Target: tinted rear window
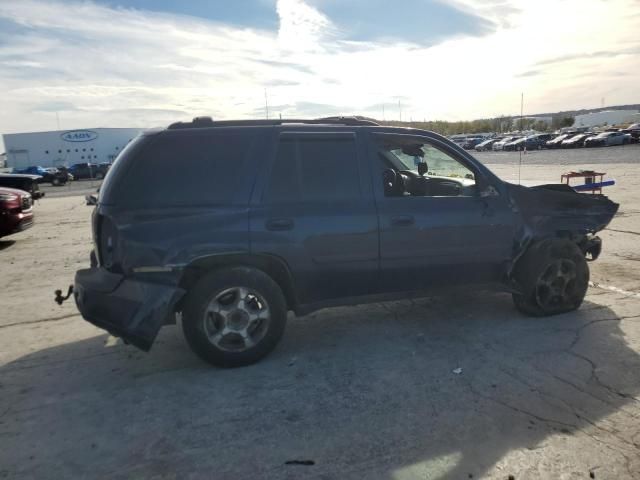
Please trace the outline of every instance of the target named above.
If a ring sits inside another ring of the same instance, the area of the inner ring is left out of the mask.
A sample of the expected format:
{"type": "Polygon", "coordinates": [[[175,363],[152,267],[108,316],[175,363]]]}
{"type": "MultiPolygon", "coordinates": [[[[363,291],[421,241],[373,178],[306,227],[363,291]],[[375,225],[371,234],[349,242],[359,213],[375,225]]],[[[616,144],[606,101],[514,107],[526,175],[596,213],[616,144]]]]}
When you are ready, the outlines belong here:
{"type": "Polygon", "coordinates": [[[293,203],[301,201],[324,201],[354,199],[361,195],[355,138],[350,136],[328,136],[324,138],[310,138],[303,135],[299,138],[288,136],[280,140],[277,154],[264,200],[269,203],[293,203]]]}
{"type": "Polygon", "coordinates": [[[211,135],[194,134],[190,135],[161,135],[150,140],[132,160],[126,162],[131,164],[118,180],[118,202],[122,201],[128,205],[141,206],[206,205],[228,203],[232,202],[252,144],[251,137],[239,134],[211,135]]]}

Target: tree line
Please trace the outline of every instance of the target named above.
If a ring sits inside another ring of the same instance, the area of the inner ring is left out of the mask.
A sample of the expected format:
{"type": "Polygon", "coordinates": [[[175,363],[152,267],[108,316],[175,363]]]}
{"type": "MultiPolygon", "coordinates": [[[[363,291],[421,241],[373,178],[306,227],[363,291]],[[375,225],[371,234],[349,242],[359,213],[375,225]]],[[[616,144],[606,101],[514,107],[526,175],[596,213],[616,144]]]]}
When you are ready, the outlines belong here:
{"type": "Polygon", "coordinates": [[[518,130],[533,130],[541,132],[554,131],[560,128],[573,126],[574,121],[574,117],[565,115],[553,115],[551,125],[535,118],[522,118],[514,116],[506,116],[487,119],[481,119],[469,121],[460,121],[452,122],[439,120],[418,122],[411,121],[407,122],[393,121],[378,121],[381,125],[394,126],[410,127],[428,130],[444,135],[485,133],[490,132],[503,133],[518,130]]]}

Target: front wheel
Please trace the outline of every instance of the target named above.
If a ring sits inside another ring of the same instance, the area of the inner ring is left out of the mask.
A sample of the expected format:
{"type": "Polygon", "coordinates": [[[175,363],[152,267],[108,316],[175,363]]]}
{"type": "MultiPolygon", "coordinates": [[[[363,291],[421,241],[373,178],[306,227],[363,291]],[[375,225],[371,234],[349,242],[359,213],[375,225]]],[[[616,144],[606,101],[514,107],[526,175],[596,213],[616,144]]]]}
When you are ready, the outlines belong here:
{"type": "Polygon", "coordinates": [[[529,249],[519,261],[514,271],[514,277],[520,289],[520,293],[514,293],[513,298],[516,308],[527,315],[536,316],[548,316],[576,310],[582,303],[587,291],[589,279],[589,269],[584,254],[576,244],[566,239],[547,239],[534,244],[529,249]]]}
{"type": "Polygon", "coordinates": [[[213,271],[199,280],[189,293],[183,313],[183,330],[187,341],[193,351],[204,360],[216,366],[227,367],[239,367],[257,362],[273,350],[282,336],[286,324],[287,310],[285,299],[279,286],[265,273],[256,269],[245,267],[233,267],[213,271]]]}

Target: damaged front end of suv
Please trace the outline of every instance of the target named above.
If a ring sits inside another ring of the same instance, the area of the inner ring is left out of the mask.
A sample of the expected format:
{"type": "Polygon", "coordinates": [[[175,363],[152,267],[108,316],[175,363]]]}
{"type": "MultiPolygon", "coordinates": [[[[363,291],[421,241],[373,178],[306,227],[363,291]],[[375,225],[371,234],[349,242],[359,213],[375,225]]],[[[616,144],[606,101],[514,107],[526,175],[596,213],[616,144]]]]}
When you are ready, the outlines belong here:
{"type": "Polygon", "coordinates": [[[529,187],[506,184],[514,211],[519,214],[520,219],[515,252],[508,274],[509,280],[514,291],[513,296],[516,307],[527,315],[541,316],[567,312],[575,309],[581,304],[587,290],[589,279],[588,261],[596,260],[602,251],[602,240],[596,234],[608,225],[620,206],[603,195],[579,194],[568,185],[552,184],[529,187]]]}

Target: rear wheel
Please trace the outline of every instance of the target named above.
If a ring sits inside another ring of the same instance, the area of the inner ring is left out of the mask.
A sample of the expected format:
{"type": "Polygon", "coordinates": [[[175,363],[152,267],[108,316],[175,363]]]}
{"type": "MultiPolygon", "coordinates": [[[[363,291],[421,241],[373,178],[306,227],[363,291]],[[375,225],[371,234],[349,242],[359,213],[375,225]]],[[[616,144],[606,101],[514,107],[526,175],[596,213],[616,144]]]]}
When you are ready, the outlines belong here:
{"type": "Polygon", "coordinates": [[[279,286],[264,272],[249,267],[233,267],[214,271],[201,278],[188,295],[183,315],[183,330],[187,341],[194,352],[204,360],[214,365],[224,367],[236,367],[248,365],[256,362],[268,354],[280,340],[286,324],[287,309],[285,299],[279,286]]]}
{"type": "Polygon", "coordinates": [[[514,273],[515,279],[522,293],[514,293],[513,298],[516,308],[527,315],[538,316],[548,316],[568,312],[579,308],[586,294],[589,278],[589,268],[583,253],[573,242],[565,239],[547,239],[532,245],[519,261],[514,273]]]}

